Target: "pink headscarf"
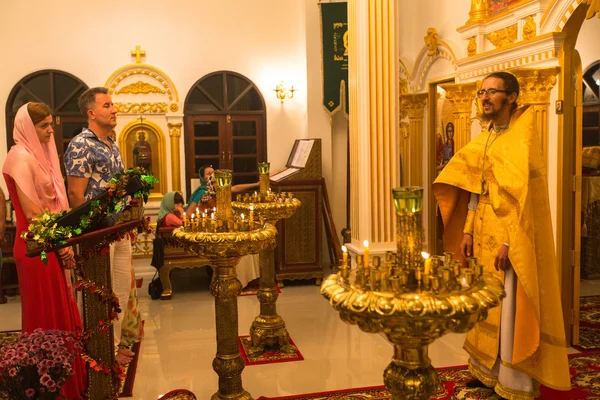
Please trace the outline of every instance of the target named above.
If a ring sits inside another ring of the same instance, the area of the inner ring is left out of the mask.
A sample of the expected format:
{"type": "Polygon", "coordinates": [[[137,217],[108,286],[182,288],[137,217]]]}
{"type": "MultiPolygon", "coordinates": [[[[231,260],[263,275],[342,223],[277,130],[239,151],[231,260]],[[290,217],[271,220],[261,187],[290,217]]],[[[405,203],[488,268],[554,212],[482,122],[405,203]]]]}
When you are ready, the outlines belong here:
{"type": "Polygon", "coordinates": [[[3,168],[3,173],[10,175],[24,194],[43,210],[47,209],[53,212],[68,210],[68,201],[53,135],[48,143],[41,144],[34,125],[27,108],[28,104],[24,104],[17,112],[14,123],[13,139],[15,144],[8,153],[3,168]]]}

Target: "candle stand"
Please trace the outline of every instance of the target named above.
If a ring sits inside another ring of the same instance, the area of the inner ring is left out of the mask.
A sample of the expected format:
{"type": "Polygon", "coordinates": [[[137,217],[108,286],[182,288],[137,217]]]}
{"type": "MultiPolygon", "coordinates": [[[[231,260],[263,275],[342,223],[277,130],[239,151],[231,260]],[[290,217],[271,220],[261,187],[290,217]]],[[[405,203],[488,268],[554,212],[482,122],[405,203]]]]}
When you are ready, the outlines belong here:
{"type": "Polygon", "coordinates": [[[393,188],[397,219],[396,233],[397,243],[397,253],[388,252],[383,263],[378,257],[373,257],[373,265],[363,265],[363,257],[357,256],[357,268],[353,269],[344,261],[339,273],[329,276],[321,285],[321,293],[339,313],[342,320],[370,333],[383,332],[394,346],[394,354],[391,362],[384,372],[384,383],[393,400],[400,399],[426,400],[430,398],[439,385],[439,379],[428,355],[428,346],[436,339],[450,332],[467,332],[478,322],[485,320],[489,309],[498,306],[505,295],[502,282],[493,276],[483,273],[483,267],[474,256],[469,259],[468,267],[464,267],[451,253],[445,253],[444,257],[422,255],[422,188],[393,188]]]}
{"type": "MultiPolygon", "coordinates": [[[[259,254],[260,278],[260,286],[257,296],[260,303],[260,313],[253,322],[250,328],[251,346],[249,350],[249,355],[256,356],[263,354],[266,350],[276,350],[287,353],[292,353],[296,351],[295,347],[290,344],[290,338],[284,320],[276,311],[276,304],[278,297],[275,278],[274,255],[274,249],[267,249],[259,254]]],[[[258,163],[260,191],[253,194],[237,195],[236,200],[232,203],[232,207],[235,212],[248,218],[251,222],[258,218],[261,224],[265,222],[274,225],[277,221],[293,216],[302,203],[294,197],[292,193],[274,193],[270,191],[269,163],[258,163]]]]}
{"type": "Polygon", "coordinates": [[[250,254],[256,254],[275,247],[277,231],[273,225],[268,223],[262,224],[241,219],[233,214],[231,206],[231,191],[232,173],[227,170],[216,170],[215,175],[217,184],[216,191],[217,204],[215,213],[209,218],[206,214],[184,218],[184,226],[173,231],[172,236],[182,242],[188,250],[210,260],[215,269],[215,275],[210,290],[215,299],[217,353],[213,363],[213,368],[219,377],[219,390],[210,398],[213,400],[252,399],[251,395],[242,386],[241,374],[244,368],[244,363],[238,347],[238,315],[237,296],[242,288],[235,269],[241,257],[250,254]]]}

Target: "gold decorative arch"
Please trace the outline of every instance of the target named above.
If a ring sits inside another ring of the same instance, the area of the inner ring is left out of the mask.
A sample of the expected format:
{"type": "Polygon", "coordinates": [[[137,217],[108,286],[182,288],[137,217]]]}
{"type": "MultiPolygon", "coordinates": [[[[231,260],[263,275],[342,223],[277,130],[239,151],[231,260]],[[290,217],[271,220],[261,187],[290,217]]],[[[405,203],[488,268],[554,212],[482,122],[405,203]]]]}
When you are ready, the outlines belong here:
{"type": "Polygon", "coordinates": [[[412,92],[422,91],[424,88],[425,79],[433,63],[440,58],[446,58],[452,65],[455,71],[458,69],[456,56],[454,52],[447,42],[438,39],[436,51],[432,56],[430,53],[430,49],[428,45],[424,45],[417,58],[410,78],[412,92]]]}
{"type": "Polygon", "coordinates": [[[149,195],[150,199],[162,199],[163,195],[168,189],[166,168],[167,164],[166,159],[166,139],[164,134],[159,126],[151,121],[145,120],[141,123],[139,119],[131,121],[125,125],[118,136],[118,143],[123,159],[126,168],[136,167],[133,149],[136,143],[139,139],[139,133],[144,132],[148,143],[151,149],[151,172],[159,181],[149,195]]]}
{"type": "Polygon", "coordinates": [[[162,70],[152,65],[143,63],[124,65],[112,73],[104,84],[110,95],[122,93],[139,94],[157,93],[165,96],[162,100],[168,100],[170,104],[164,102],[156,103],[159,106],[151,108],[152,103],[142,103],[138,104],[134,103],[123,105],[121,112],[126,113],[134,109],[138,112],[158,112],[163,113],[179,111],[179,96],[176,87],[170,77],[162,70]],[[131,83],[123,87],[118,86],[124,79],[136,75],[151,77],[154,84],[142,81],[131,83]]]}

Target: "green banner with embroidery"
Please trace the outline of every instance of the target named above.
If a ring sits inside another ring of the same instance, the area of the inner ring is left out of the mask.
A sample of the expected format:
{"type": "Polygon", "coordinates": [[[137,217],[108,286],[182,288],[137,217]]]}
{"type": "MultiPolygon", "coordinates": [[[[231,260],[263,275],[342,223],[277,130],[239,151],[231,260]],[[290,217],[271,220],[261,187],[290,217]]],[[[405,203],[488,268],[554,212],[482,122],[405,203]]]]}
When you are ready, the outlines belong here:
{"type": "Polygon", "coordinates": [[[348,114],[348,39],[347,6],[347,2],[337,2],[333,3],[321,3],[322,25],[322,46],[323,68],[323,104],[329,113],[332,115],[340,109],[342,94],[345,98],[345,113],[348,114]]]}

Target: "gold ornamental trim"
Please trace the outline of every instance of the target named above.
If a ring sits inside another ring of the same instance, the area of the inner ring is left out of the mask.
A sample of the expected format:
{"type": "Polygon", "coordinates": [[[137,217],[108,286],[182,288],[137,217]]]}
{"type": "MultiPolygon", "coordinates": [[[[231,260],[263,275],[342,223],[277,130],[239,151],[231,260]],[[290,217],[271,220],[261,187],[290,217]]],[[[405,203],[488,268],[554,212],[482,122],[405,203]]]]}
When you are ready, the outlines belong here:
{"type": "Polygon", "coordinates": [[[428,50],[427,56],[434,56],[437,54],[438,46],[438,40],[439,38],[438,33],[436,29],[432,27],[428,28],[426,36],[424,38],[425,45],[427,46],[428,50]]]}
{"type": "Polygon", "coordinates": [[[179,109],[179,107],[177,103],[171,103],[170,107],[170,111],[173,112],[177,112],[179,109]]]}
{"type": "Polygon", "coordinates": [[[467,82],[469,83],[453,84],[444,84],[439,86],[446,91],[446,98],[455,106],[455,113],[460,113],[471,114],[473,102],[476,98],[477,83],[473,82],[467,82]]]}
{"type": "Polygon", "coordinates": [[[503,28],[485,35],[488,40],[497,48],[502,48],[517,41],[518,24],[513,24],[513,25],[503,28]]]}
{"type": "Polygon", "coordinates": [[[550,104],[550,100],[551,92],[557,82],[557,76],[561,68],[556,66],[554,67],[532,69],[520,68],[510,70],[516,77],[520,86],[520,92],[518,100],[519,104],[525,105],[542,104],[550,104]]]}
{"type": "Polygon", "coordinates": [[[477,38],[478,37],[474,36],[470,38],[469,41],[467,48],[468,57],[472,57],[472,56],[476,55],[477,51],[477,38]]]}
{"type": "MultiPolygon", "coordinates": [[[[583,0],[582,3],[584,4],[588,4],[589,6],[588,10],[586,14],[586,20],[589,19],[593,18],[595,14],[600,12],[600,0],[583,0]]],[[[598,18],[600,18],[600,14],[598,14],[598,18]]]]}
{"type": "Polygon", "coordinates": [[[447,332],[465,332],[471,329],[479,318],[474,316],[486,315],[488,310],[499,305],[501,300],[505,296],[502,283],[490,274],[484,274],[467,289],[459,292],[440,293],[428,292],[408,292],[400,294],[396,293],[365,290],[349,283],[338,274],[327,277],[321,286],[321,293],[339,313],[342,320],[351,324],[358,324],[360,328],[367,327],[373,333],[384,331],[393,343],[393,338],[410,337],[420,338],[426,341],[432,341],[447,332]],[[408,322],[418,320],[423,322],[418,324],[408,322]],[[452,319],[452,324],[448,324],[448,319],[452,319]]]}
{"type": "Polygon", "coordinates": [[[106,81],[104,87],[108,88],[108,94],[112,95],[121,81],[129,76],[140,75],[149,76],[159,82],[159,86],[163,87],[167,96],[170,101],[178,102],[179,98],[177,90],[172,80],[165,72],[154,66],[148,64],[140,63],[138,64],[129,64],[122,67],[113,72],[106,81]]]}
{"type": "Polygon", "coordinates": [[[426,93],[419,93],[417,94],[406,94],[401,96],[401,109],[405,110],[410,120],[411,119],[422,119],[424,116],[425,105],[426,105],[428,94],[426,93]]]}
{"type": "Polygon", "coordinates": [[[164,102],[152,102],[130,103],[121,103],[115,102],[114,106],[118,113],[132,113],[137,114],[150,113],[154,114],[167,113],[168,111],[168,104],[164,102]]]}
{"type": "Polygon", "coordinates": [[[138,81],[139,82],[132,83],[123,87],[119,89],[114,92],[116,94],[127,94],[125,93],[134,94],[143,94],[156,93],[165,94],[167,90],[163,90],[158,87],[146,82],[138,81]]]}
{"type": "Polygon", "coordinates": [[[169,123],[167,124],[169,131],[170,138],[171,137],[180,137],[181,135],[181,131],[182,123],[169,123]]]}
{"type": "Polygon", "coordinates": [[[233,209],[238,213],[242,212],[247,215],[250,211],[250,207],[253,206],[254,218],[264,219],[266,221],[276,221],[289,218],[295,214],[297,210],[301,205],[301,203],[296,197],[287,202],[259,202],[253,203],[233,201],[231,204],[233,209]]]}
{"type": "Polygon", "coordinates": [[[537,34],[537,27],[533,16],[529,15],[525,20],[525,23],[524,23],[522,32],[523,40],[530,40],[536,36],[537,34]]]}
{"type": "Polygon", "coordinates": [[[277,231],[274,225],[267,223],[260,229],[246,232],[187,232],[181,227],[174,230],[172,236],[189,246],[190,250],[194,252],[200,256],[216,262],[224,258],[239,258],[249,254],[255,254],[274,249],[276,245],[276,239],[277,231]]]}

